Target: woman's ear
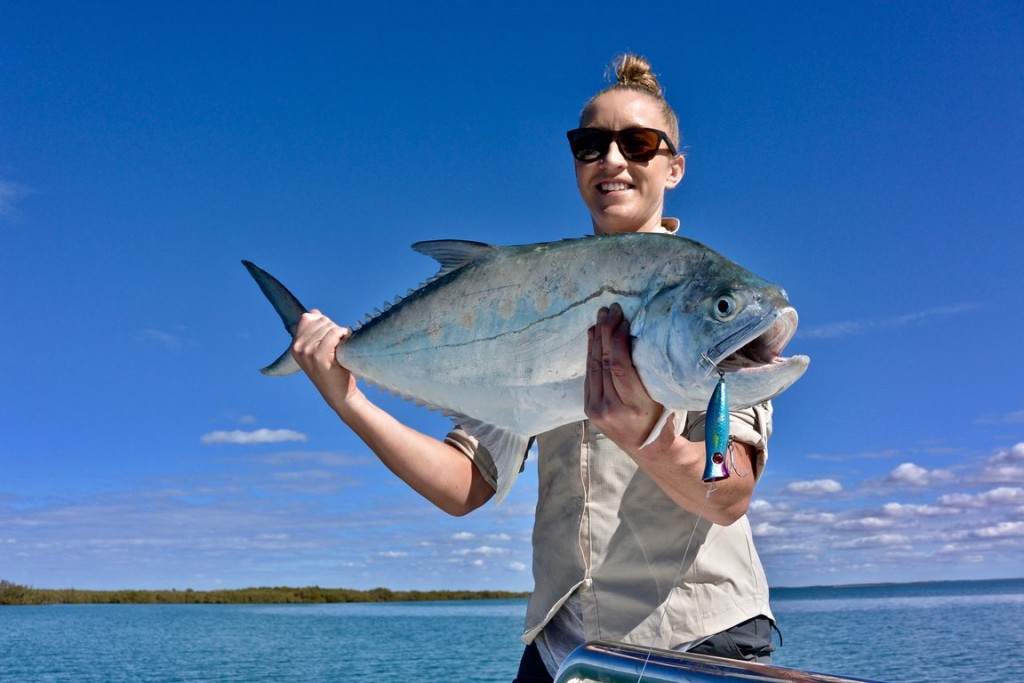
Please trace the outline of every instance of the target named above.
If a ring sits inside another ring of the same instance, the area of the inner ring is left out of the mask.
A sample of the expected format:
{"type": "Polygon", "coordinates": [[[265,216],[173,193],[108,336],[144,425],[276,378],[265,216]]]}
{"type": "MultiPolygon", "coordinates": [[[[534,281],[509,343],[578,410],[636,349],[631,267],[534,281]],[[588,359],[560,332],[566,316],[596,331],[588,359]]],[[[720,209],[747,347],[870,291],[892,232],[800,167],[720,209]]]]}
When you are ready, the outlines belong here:
{"type": "Polygon", "coordinates": [[[674,189],[681,181],[685,173],[685,157],[681,154],[676,154],[671,160],[668,174],[666,178],[666,189],[674,189]]]}

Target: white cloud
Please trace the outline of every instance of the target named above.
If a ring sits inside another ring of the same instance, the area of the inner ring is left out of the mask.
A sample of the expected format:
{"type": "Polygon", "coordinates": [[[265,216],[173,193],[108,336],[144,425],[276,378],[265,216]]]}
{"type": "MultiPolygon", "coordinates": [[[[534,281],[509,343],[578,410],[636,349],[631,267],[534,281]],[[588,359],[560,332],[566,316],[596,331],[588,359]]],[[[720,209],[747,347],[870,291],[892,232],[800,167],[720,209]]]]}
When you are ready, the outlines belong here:
{"type": "Polygon", "coordinates": [[[1024,463],[1024,441],[1007,450],[1001,451],[991,458],[990,461],[999,463],[1004,462],[1020,462],[1024,463]]]}
{"type": "Polygon", "coordinates": [[[505,555],[511,552],[506,548],[502,548],[484,545],[476,548],[468,549],[462,549],[453,551],[453,554],[458,556],[471,555],[482,555],[486,556],[505,555]]]}
{"type": "Polygon", "coordinates": [[[1024,504],[1024,488],[1010,487],[1000,487],[978,495],[986,504],[1001,505],[1009,505],[1024,504]]]}
{"type": "Polygon", "coordinates": [[[833,544],[833,548],[844,549],[855,549],[867,547],[878,547],[901,546],[907,545],[911,542],[907,536],[900,534],[875,534],[862,537],[852,540],[833,544]]]}
{"type": "Polygon", "coordinates": [[[521,562],[517,561],[513,561],[508,564],[508,568],[514,571],[518,572],[522,572],[528,569],[527,565],[521,562]]]}
{"type": "Polygon", "coordinates": [[[277,472],[271,475],[272,479],[285,482],[312,483],[327,481],[333,481],[337,479],[337,475],[333,472],[328,470],[303,470],[299,471],[277,472]]]}
{"type": "Polygon", "coordinates": [[[169,349],[179,349],[185,345],[185,341],[182,336],[154,328],[148,328],[140,331],[139,338],[142,340],[155,342],[169,349]]]}
{"type": "Polygon", "coordinates": [[[989,538],[1024,537],[1024,521],[1016,521],[1012,522],[1006,521],[976,530],[975,533],[978,537],[989,538]]]}
{"type": "Polygon", "coordinates": [[[256,460],[263,464],[274,466],[285,466],[300,463],[311,463],[326,467],[344,467],[364,465],[377,461],[373,458],[362,456],[352,456],[326,451],[280,451],[260,456],[256,460]]]}
{"type": "MultiPolygon", "coordinates": [[[[1024,410],[1018,410],[1002,415],[989,415],[977,418],[975,421],[976,424],[989,425],[1024,424],[1024,410]]],[[[1018,447],[1024,446],[1024,444],[1018,444],[1018,447]]]]}
{"type": "Polygon", "coordinates": [[[304,442],[309,439],[304,433],[286,429],[279,429],[273,430],[264,428],[252,431],[235,430],[231,431],[216,431],[208,433],[202,436],[200,441],[205,444],[221,443],[242,444],[248,445],[252,444],[275,443],[294,441],[304,442]]]}
{"type": "Polygon", "coordinates": [[[875,477],[855,478],[864,469],[851,470],[838,481],[825,479],[779,482],[787,497],[750,505],[749,518],[769,575],[779,585],[801,585],[811,575],[823,580],[831,573],[844,582],[885,581],[936,578],[943,575],[941,565],[970,568],[983,562],[985,575],[1011,575],[1019,569],[1024,546],[1024,478],[988,484],[976,474],[985,467],[991,476],[1024,465],[1024,443],[976,459],[934,469],[925,462],[911,460],[906,453],[875,477]]]}
{"type": "Polygon", "coordinates": [[[833,523],[836,519],[836,515],[832,513],[816,511],[799,511],[792,514],[789,521],[799,524],[810,524],[814,525],[829,524],[833,523]]]}
{"type": "Polygon", "coordinates": [[[957,507],[968,507],[977,508],[993,506],[1012,506],[1024,504],[1024,488],[1014,487],[1001,487],[975,495],[959,493],[944,495],[939,498],[940,504],[957,507]]]}
{"type": "Polygon", "coordinates": [[[761,537],[774,537],[786,535],[788,533],[784,528],[765,522],[752,525],[752,532],[754,536],[761,537]]]}
{"type": "Polygon", "coordinates": [[[956,514],[956,511],[949,508],[923,504],[904,504],[893,502],[883,505],[883,511],[887,514],[895,517],[910,516],[924,516],[924,517],[956,514]]]}
{"type": "Polygon", "coordinates": [[[950,557],[959,563],[964,564],[978,564],[985,561],[985,555],[970,552],[966,546],[958,544],[948,544],[935,551],[937,555],[950,557]]]}
{"type": "Polygon", "coordinates": [[[855,461],[871,459],[892,459],[900,456],[901,451],[894,449],[888,449],[879,451],[866,451],[850,454],[840,455],[820,453],[809,453],[807,459],[831,462],[840,462],[855,461]]]}
{"type": "Polygon", "coordinates": [[[987,483],[1001,483],[1024,482],[1024,465],[990,465],[983,468],[978,476],[978,480],[987,483]]]}
{"type": "Polygon", "coordinates": [[[839,482],[833,479],[819,479],[821,480],[799,481],[790,483],[785,489],[787,492],[805,495],[819,495],[837,493],[841,492],[843,488],[839,482]]]}
{"type": "Polygon", "coordinates": [[[834,528],[841,530],[855,530],[859,531],[870,530],[874,530],[891,527],[895,524],[894,520],[875,517],[863,517],[865,518],[846,520],[835,524],[834,528]]]}
{"type": "Polygon", "coordinates": [[[1000,451],[995,455],[987,459],[977,477],[979,481],[994,483],[1005,483],[1024,482],[1024,443],[1019,443],[1009,449],[1000,451]]]}
{"type": "Polygon", "coordinates": [[[950,472],[943,470],[928,470],[913,463],[903,463],[895,468],[886,476],[885,481],[889,483],[917,487],[924,487],[937,482],[944,482],[952,480],[953,476],[950,472]]]}
{"type": "Polygon", "coordinates": [[[378,499],[389,504],[372,504],[346,496],[314,497],[308,491],[345,482],[313,467],[251,467],[252,457],[242,461],[217,459],[213,463],[246,464],[227,472],[206,471],[136,483],[130,491],[101,491],[94,494],[70,494],[43,501],[18,496],[0,504],[0,550],[9,579],[57,587],[67,585],[108,589],[185,586],[201,589],[223,579],[232,586],[263,585],[334,585],[365,589],[380,585],[396,588],[503,588],[526,591],[530,586],[528,566],[516,571],[508,565],[514,561],[528,562],[530,522],[500,519],[505,528],[497,529],[497,512],[484,507],[471,522],[484,531],[465,527],[468,521],[434,512],[413,493],[381,491],[378,499]],[[451,536],[461,531],[475,532],[475,540],[463,544],[477,551],[453,558],[451,536]],[[493,573],[484,584],[471,563],[482,558],[493,573]],[[512,542],[481,541],[506,531],[512,542]],[[2,514],[11,504],[19,507],[13,515],[2,514]],[[435,542],[431,547],[417,545],[426,538],[435,542]],[[508,545],[508,551],[488,548],[508,545]],[[23,550],[25,559],[14,557],[23,550]]]}
{"type": "Polygon", "coordinates": [[[465,541],[472,540],[476,538],[475,534],[471,532],[457,532],[451,536],[452,539],[458,541],[465,541]]]}
{"type": "Polygon", "coordinates": [[[867,319],[840,321],[807,327],[798,332],[799,338],[812,339],[835,339],[869,332],[874,330],[899,328],[914,324],[920,324],[942,319],[972,311],[980,307],[976,304],[964,304],[953,306],[937,307],[917,312],[877,319],[867,319]]]}

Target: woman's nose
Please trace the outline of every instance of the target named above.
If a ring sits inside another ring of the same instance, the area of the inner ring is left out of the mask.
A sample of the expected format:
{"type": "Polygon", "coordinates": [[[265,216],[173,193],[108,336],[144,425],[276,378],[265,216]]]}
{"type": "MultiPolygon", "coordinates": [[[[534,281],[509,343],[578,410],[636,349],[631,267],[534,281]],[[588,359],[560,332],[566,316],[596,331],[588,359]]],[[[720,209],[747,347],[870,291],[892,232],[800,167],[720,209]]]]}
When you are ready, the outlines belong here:
{"type": "Polygon", "coordinates": [[[619,147],[617,140],[611,140],[607,152],[601,159],[601,162],[607,165],[618,167],[625,165],[627,161],[623,156],[619,147]]]}

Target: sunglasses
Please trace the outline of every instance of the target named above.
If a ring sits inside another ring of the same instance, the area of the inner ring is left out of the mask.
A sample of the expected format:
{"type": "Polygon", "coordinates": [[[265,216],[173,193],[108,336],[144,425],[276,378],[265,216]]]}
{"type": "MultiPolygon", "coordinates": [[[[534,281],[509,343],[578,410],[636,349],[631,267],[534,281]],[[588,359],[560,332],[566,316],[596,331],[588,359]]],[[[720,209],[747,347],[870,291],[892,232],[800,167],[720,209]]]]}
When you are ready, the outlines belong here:
{"type": "Polygon", "coordinates": [[[649,128],[636,127],[615,131],[593,128],[580,128],[568,131],[567,135],[572,152],[577,161],[590,162],[603,158],[607,154],[611,143],[615,141],[622,156],[629,161],[646,162],[654,158],[658,153],[661,141],[664,141],[673,156],[677,154],[677,150],[665,132],[660,130],[649,128]]]}

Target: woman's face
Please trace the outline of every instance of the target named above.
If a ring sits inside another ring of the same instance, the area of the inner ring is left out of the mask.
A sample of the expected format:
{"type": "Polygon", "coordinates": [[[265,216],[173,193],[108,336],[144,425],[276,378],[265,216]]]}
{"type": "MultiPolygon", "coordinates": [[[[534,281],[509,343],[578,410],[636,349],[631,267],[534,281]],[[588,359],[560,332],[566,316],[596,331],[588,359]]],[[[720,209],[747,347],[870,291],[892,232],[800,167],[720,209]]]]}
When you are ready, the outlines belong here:
{"type": "MultiPolygon", "coordinates": [[[[678,185],[684,174],[685,166],[682,155],[673,156],[663,141],[659,153],[648,162],[627,161],[613,141],[604,157],[591,162],[574,161],[579,193],[591,214],[595,234],[653,231],[659,228],[661,223],[665,191],[678,185]]],[[[646,127],[666,131],[667,124],[659,107],[650,97],[631,91],[614,90],[600,95],[593,103],[590,113],[582,126],[615,131],[633,127],[646,127]]]]}

